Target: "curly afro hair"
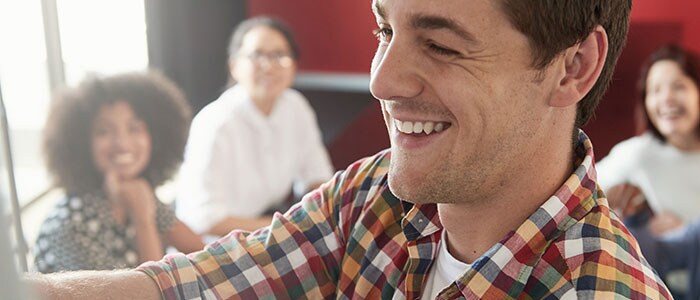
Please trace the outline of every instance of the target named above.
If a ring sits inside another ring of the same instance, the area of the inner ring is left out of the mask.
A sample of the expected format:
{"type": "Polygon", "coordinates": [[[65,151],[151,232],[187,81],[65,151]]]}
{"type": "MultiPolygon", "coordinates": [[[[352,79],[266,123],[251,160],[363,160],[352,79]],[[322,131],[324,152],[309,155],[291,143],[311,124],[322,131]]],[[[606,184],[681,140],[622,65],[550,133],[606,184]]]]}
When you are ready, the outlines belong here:
{"type": "Polygon", "coordinates": [[[100,109],[121,101],[128,103],[138,117],[145,122],[151,137],[152,148],[151,159],[141,175],[154,187],[159,186],[173,175],[183,158],[183,154],[191,119],[191,113],[189,105],[181,90],[171,81],[159,73],[150,71],[107,76],[89,76],[76,87],[57,93],[50,110],[44,130],[43,148],[48,170],[53,179],[55,186],[63,188],[68,195],[80,195],[102,188],[103,176],[93,163],[91,150],[92,126],[100,109]]]}

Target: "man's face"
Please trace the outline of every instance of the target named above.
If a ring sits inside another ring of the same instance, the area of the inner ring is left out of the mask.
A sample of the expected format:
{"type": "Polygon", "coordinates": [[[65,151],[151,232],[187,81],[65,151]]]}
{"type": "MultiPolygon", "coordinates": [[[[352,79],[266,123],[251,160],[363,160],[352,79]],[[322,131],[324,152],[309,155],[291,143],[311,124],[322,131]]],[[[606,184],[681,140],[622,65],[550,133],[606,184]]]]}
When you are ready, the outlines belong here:
{"type": "Polygon", "coordinates": [[[554,109],[546,104],[557,81],[549,70],[537,70],[532,67],[532,57],[527,38],[512,26],[496,0],[455,0],[435,1],[413,0],[374,0],[373,4],[377,22],[379,44],[372,63],[370,91],[381,103],[391,142],[392,154],[389,175],[389,187],[399,198],[416,203],[455,203],[481,201],[497,196],[502,187],[527,175],[520,167],[531,155],[541,155],[537,150],[545,135],[544,130],[554,109]]]}

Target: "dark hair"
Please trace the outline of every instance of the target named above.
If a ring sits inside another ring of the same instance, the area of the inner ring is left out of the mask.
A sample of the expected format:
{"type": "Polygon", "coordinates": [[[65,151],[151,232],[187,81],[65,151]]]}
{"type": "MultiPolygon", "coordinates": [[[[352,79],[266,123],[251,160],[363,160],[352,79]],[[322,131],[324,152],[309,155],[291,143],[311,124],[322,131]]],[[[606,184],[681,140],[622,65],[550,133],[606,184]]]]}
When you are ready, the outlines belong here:
{"type": "Polygon", "coordinates": [[[633,0],[551,0],[547,1],[539,0],[502,0],[504,10],[515,27],[529,38],[534,55],[533,65],[537,68],[542,69],[552,62],[554,58],[568,48],[584,40],[594,29],[597,25],[601,25],[607,32],[609,43],[606,61],[600,76],[588,94],[578,103],[575,127],[580,128],[588,122],[603,95],[612,77],[615,65],[625,41],[629,25],[629,17],[633,0]]]}
{"type": "Polygon", "coordinates": [[[292,32],[286,24],[279,20],[268,16],[257,17],[248,19],[240,23],[233,32],[230,38],[230,41],[228,49],[229,58],[235,57],[242,46],[243,39],[248,32],[258,27],[264,26],[275,30],[282,34],[290,47],[292,57],[294,60],[298,60],[300,54],[298,45],[295,40],[292,32]]]}
{"type": "Polygon", "coordinates": [[[151,158],[142,175],[152,185],[156,187],[172,176],[183,159],[183,154],[191,117],[190,108],[183,94],[175,84],[159,73],[147,72],[143,73],[130,73],[106,77],[90,76],[83,80],[77,87],[59,92],[53,101],[43,133],[43,148],[48,170],[52,177],[55,185],[64,189],[68,195],[79,195],[99,189],[103,182],[103,175],[96,167],[92,158],[92,127],[97,114],[102,108],[121,101],[128,103],[136,115],[145,122],[151,137],[152,149],[151,158]]]}
{"type": "MultiPolygon", "coordinates": [[[[696,87],[700,88],[700,60],[696,53],[686,50],[679,46],[674,44],[667,44],[657,49],[650,55],[642,66],[639,78],[637,84],[637,90],[640,96],[643,115],[648,129],[655,137],[664,142],[667,140],[659,131],[649,118],[645,103],[647,94],[647,88],[646,83],[651,67],[657,62],[664,60],[668,60],[677,63],[686,76],[692,79],[696,87]]],[[[700,132],[700,124],[698,124],[697,132],[700,132]]]]}

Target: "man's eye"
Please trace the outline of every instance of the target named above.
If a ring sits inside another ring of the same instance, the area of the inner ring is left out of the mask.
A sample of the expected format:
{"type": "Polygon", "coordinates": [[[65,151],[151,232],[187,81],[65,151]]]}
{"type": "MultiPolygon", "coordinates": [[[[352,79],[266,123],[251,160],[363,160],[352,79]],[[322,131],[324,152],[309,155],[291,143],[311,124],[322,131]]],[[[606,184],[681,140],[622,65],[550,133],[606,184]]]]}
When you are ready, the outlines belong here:
{"type": "Polygon", "coordinates": [[[460,53],[459,52],[446,48],[439,46],[436,45],[432,43],[430,43],[429,45],[428,43],[428,48],[433,52],[439,55],[446,55],[444,56],[453,55],[457,55],[460,53]]]}
{"type": "Polygon", "coordinates": [[[392,36],[393,32],[391,29],[387,28],[381,28],[373,30],[373,35],[381,42],[386,42],[390,41],[392,36]]]}

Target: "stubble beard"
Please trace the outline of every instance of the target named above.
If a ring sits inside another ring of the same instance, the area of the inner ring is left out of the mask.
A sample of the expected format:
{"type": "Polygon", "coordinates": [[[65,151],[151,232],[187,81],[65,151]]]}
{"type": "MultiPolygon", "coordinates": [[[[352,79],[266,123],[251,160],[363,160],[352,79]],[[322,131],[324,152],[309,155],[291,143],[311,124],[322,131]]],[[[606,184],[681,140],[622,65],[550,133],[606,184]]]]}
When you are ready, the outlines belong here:
{"type": "Polygon", "coordinates": [[[467,203],[479,203],[486,200],[484,195],[488,193],[483,190],[486,173],[483,166],[470,164],[466,161],[455,162],[448,159],[441,162],[439,167],[435,168],[433,172],[420,172],[420,176],[407,176],[408,173],[417,173],[411,169],[411,162],[414,158],[392,156],[389,173],[389,188],[395,196],[402,200],[417,204],[440,203],[450,204],[467,203]]]}

